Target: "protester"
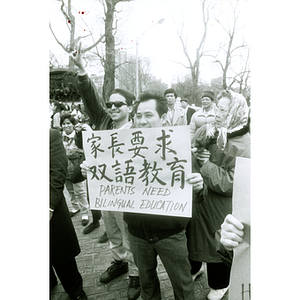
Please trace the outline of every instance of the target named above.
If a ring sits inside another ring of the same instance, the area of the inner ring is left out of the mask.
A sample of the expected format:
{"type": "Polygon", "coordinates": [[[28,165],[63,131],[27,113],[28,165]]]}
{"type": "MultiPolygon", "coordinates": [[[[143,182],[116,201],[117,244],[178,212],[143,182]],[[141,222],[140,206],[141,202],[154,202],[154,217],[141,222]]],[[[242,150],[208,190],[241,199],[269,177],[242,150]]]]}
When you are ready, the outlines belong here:
{"type": "Polygon", "coordinates": [[[188,126],[190,124],[192,115],[197,111],[189,106],[189,103],[188,99],[184,98],[183,97],[180,101],[182,109],[184,110],[187,123],[188,126]]]}
{"type": "Polygon", "coordinates": [[[205,91],[203,95],[202,96],[202,106],[191,118],[190,126],[191,138],[193,138],[197,130],[202,126],[209,123],[213,123],[215,121],[216,107],[216,106],[214,102],[214,93],[210,91],[205,91]]]}
{"type": "MultiPolygon", "coordinates": [[[[83,233],[84,234],[88,234],[95,230],[95,229],[100,227],[100,222],[102,215],[100,210],[95,210],[91,209],[92,217],[92,221],[89,225],[84,228],[83,233]]],[[[81,112],[82,110],[81,122],[77,123],[76,127],[75,125],[75,130],[77,131],[77,127],[79,131],[89,129],[87,130],[91,130],[91,128],[95,128],[94,124],[91,123],[91,119],[90,118],[86,112],[84,107],[82,103],[81,112]]],[[[108,240],[107,236],[105,231],[101,238],[100,236],[99,243],[104,243],[108,241],[108,240]]],[[[88,185],[86,180],[87,198],[89,204],[89,198],[88,185]]],[[[84,148],[82,142],[80,147],[80,148],[84,148]]],[[[74,107],[76,107],[75,104],[74,107]]]]}
{"type": "MultiPolygon", "coordinates": [[[[130,243],[134,258],[139,269],[139,273],[142,290],[141,294],[143,300],[154,299],[161,299],[161,294],[159,281],[156,270],[157,266],[157,256],[159,256],[168,274],[174,291],[175,299],[179,300],[183,299],[187,300],[194,299],[194,289],[190,269],[191,269],[188,258],[188,253],[186,241],[185,229],[190,219],[188,218],[124,212],[124,219],[128,225],[130,243]]],[[[150,128],[163,126],[167,117],[168,108],[166,98],[148,93],[144,93],[140,97],[135,106],[135,115],[134,122],[136,128],[150,128]]],[[[193,185],[195,191],[202,189],[202,179],[199,173],[195,173],[186,178],[187,182],[193,185]]]]}
{"type": "Polygon", "coordinates": [[[80,248],[73,224],[70,217],[63,193],[64,184],[67,173],[67,164],[68,164],[60,133],[54,129],[50,129],[50,208],[50,289],[54,288],[57,284],[57,279],[53,270],[53,267],[66,293],[68,293],[71,299],[82,300],[88,299],[83,289],[83,281],[81,275],[78,270],[75,258],[80,252],[80,248]]]}
{"type": "MultiPolygon", "coordinates": [[[[73,52],[70,56],[72,58],[79,70],[78,75],[79,89],[86,109],[96,130],[117,129],[121,130],[132,127],[132,122],[129,117],[132,110],[132,106],[135,96],[128,92],[122,89],[115,89],[110,96],[109,101],[105,104],[102,98],[98,93],[94,84],[86,73],[81,55],[81,43],[78,50],[73,52]]],[[[109,240],[113,260],[112,264],[105,272],[100,275],[100,282],[107,283],[123,274],[129,272],[129,283],[127,296],[129,300],[133,300],[138,298],[141,290],[140,286],[138,269],[134,261],[132,253],[129,244],[127,224],[123,221],[123,212],[109,211],[101,211],[106,229],[107,236],[109,240]]]]}
{"type": "Polygon", "coordinates": [[[223,263],[216,250],[214,237],[216,232],[220,227],[226,216],[232,212],[232,199],[234,172],[236,156],[250,158],[250,139],[248,119],[248,108],[245,98],[241,95],[231,91],[223,90],[218,96],[218,109],[215,123],[203,125],[195,134],[195,139],[197,151],[194,152],[204,183],[203,193],[193,204],[193,216],[187,228],[189,256],[191,263],[198,262],[198,267],[201,268],[201,262],[207,262],[208,285],[212,288],[207,298],[210,300],[222,299],[228,288],[230,276],[230,266],[223,263]]]}
{"type": "Polygon", "coordinates": [[[77,135],[75,129],[76,121],[73,116],[69,114],[65,114],[61,116],[61,126],[63,130],[62,136],[63,138],[63,144],[65,148],[68,159],[68,175],[65,184],[71,198],[70,200],[72,208],[71,207],[70,215],[71,217],[80,212],[81,210],[82,221],[82,225],[85,226],[88,224],[88,211],[89,205],[87,201],[86,180],[81,174],[80,169],[80,165],[84,158],[84,153],[83,149],[78,147],[78,144],[76,144],[76,137],[78,140],[78,135],[81,136],[81,131],[77,135]]]}
{"type": "Polygon", "coordinates": [[[60,102],[55,100],[54,102],[53,100],[53,112],[52,117],[51,128],[57,129],[57,130],[61,131],[61,127],[60,123],[61,117],[61,113],[65,108],[64,104],[60,102]]]}
{"type": "Polygon", "coordinates": [[[165,96],[167,100],[168,110],[166,120],[164,120],[164,125],[171,126],[186,125],[187,123],[185,116],[184,110],[182,108],[178,107],[175,105],[177,97],[177,94],[174,89],[170,88],[170,89],[165,90],[164,95],[165,96]]]}

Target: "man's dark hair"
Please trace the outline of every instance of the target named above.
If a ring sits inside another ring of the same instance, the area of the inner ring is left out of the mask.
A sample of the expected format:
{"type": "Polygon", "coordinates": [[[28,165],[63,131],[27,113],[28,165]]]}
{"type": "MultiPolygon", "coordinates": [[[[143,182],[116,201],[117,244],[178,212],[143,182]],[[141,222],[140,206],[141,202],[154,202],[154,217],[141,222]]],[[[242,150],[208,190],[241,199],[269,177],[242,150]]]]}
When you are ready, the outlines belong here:
{"type": "Polygon", "coordinates": [[[176,99],[178,96],[176,92],[173,88],[168,88],[170,89],[165,90],[164,95],[165,96],[170,93],[173,93],[176,99]]]}
{"type": "Polygon", "coordinates": [[[111,95],[114,94],[119,94],[125,98],[127,104],[130,106],[132,105],[136,98],[134,95],[127,91],[126,90],[117,88],[112,91],[111,95]]]}
{"type": "Polygon", "coordinates": [[[145,102],[151,100],[155,100],[156,102],[156,110],[161,118],[162,116],[162,115],[168,112],[167,100],[166,98],[161,96],[161,95],[149,92],[145,92],[141,94],[138,100],[134,103],[134,109],[136,114],[137,110],[137,109],[140,103],[145,102]]]}

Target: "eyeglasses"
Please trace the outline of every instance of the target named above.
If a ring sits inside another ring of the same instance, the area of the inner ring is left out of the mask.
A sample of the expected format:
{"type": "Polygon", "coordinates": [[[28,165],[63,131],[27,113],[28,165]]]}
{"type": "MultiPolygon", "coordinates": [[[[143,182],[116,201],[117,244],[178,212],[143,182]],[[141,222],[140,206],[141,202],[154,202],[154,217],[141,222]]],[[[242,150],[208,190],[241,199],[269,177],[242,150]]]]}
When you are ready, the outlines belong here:
{"type": "Polygon", "coordinates": [[[123,106],[123,105],[127,105],[127,103],[119,101],[115,101],[117,102],[107,102],[106,104],[107,108],[112,108],[113,104],[116,108],[119,108],[123,106]]]}

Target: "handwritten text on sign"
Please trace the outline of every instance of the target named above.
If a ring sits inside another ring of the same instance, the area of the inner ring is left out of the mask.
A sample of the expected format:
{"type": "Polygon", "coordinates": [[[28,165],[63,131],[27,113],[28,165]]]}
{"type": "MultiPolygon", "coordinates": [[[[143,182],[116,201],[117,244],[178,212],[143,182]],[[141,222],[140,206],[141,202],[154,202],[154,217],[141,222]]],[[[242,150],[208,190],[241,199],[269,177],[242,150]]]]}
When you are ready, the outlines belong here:
{"type": "Polygon", "coordinates": [[[191,217],[192,186],[186,182],[185,178],[191,171],[191,154],[189,126],[178,126],[176,127],[141,128],[130,129],[83,132],[84,150],[87,163],[91,169],[87,176],[91,209],[119,211],[191,217]]]}

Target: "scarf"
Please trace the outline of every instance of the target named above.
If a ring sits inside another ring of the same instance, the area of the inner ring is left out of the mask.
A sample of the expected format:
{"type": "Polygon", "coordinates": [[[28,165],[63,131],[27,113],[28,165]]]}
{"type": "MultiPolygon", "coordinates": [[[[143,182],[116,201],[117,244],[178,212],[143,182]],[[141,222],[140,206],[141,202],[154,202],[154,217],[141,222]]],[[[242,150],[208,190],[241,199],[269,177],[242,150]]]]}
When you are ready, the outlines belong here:
{"type": "Polygon", "coordinates": [[[63,131],[62,136],[63,143],[65,147],[70,147],[72,144],[74,140],[74,144],[75,142],[75,130],[73,130],[73,132],[68,135],[63,131]]]}
{"type": "Polygon", "coordinates": [[[71,159],[77,159],[81,157],[84,151],[83,150],[83,149],[78,148],[75,142],[76,134],[75,129],[71,134],[67,135],[64,131],[62,135],[63,142],[66,152],[68,158],[71,159]]]}
{"type": "Polygon", "coordinates": [[[197,148],[197,152],[201,153],[200,152],[207,147],[208,144],[214,139],[216,139],[217,146],[223,150],[224,150],[229,136],[233,136],[235,132],[248,132],[247,127],[249,130],[248,117],[248,108],[246,100],[242,95],[231,91],[226,91],[226,93],[230,93],[231,97],[231,102],[229,108],[228,115],[226,121],[226,125],[223,127],[217,128],[215,123],[206,124],[198,129],[192,141],[192,145],[194,143],[197,148]]]}

